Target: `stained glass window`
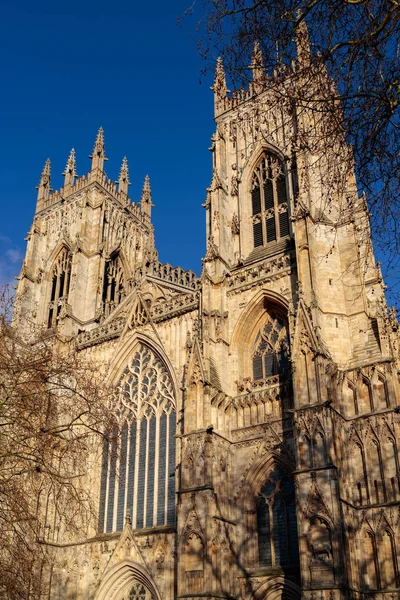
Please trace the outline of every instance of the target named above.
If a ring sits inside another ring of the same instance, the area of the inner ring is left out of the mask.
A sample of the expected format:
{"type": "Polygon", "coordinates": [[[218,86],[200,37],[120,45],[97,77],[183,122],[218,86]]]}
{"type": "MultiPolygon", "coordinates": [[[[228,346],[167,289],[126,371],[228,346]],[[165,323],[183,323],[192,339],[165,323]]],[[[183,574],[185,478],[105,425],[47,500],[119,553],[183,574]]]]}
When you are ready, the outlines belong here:
{"type": "Polygon", "coordinates": [[[260,566],[292,565],[297,567],[299,560],[296,509],[294,486],[293,482],[279,467],[275,467],[271,472],[257,499],[257,522],[259,562],[260,566]]]}
{"type": "Polygon", "coordinates": [[[172,383],[167,368],[160,358],[146,346],[140,345],[123,374],[118,385],[114,409],[121,425],[119,429],[110,433],[103,449],[103,457],[100,493],[99,532],[122,530],[126,517],[130,517],[133,528],[141,528],[173,524],[175,513],[175,434],[176,424],[175,401],[172,383]]]}

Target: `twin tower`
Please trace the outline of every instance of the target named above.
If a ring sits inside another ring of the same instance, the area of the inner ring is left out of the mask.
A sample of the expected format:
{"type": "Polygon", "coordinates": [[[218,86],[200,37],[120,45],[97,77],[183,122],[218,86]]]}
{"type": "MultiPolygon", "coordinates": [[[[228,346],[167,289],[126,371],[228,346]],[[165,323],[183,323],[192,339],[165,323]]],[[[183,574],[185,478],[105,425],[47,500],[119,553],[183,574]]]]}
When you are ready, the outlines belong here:
{"type": "Polygon", "coordinates": [[[49,598],[75,600],[171,600],[175,598],[230,598],[245,600],[345,600],[393,600],[400,595],[399,346],[397,317],[386,305],[381,274],[373,256],[366,201],[358,195],[350,150],[331,134],[332,114],[283,100],[289,86],[306,86],[311,98],[322,99],[330,83],[324,71],[312,65],[307,44],[303,44],[297,65],[282,72],[275,87],[265,76],[259,47],[255,47],[250,88],[228,94],[222,62],[218,61],[214,86],[216,130],[212,138],[212,180],[205,199],[207,248],[201,276],[158,261],[151,221],[151,195],[148,178],[139,204],[129,202],[127,160],[123,160],[118,187],[105,177],[103,131],[98,132],[88,176],[76,178],[74,152],[67,162],[64,187],[57,192],[50,191],[50,166],[47,162],[39,184],[37,207],[19,280],[16,325],[22,328],[31,323],[74,340],[81,354],[104,362],[116,386],[115,409],[120,418],[117,448],[105,444],[86,475],[98,509],[97,520],[80,540],[66,539],[57,526],[51,527],[52,542],[61,545],[50,585],[49,598]],[[308,63],[308,81],[302,79],[301,61],[308,63]]]}

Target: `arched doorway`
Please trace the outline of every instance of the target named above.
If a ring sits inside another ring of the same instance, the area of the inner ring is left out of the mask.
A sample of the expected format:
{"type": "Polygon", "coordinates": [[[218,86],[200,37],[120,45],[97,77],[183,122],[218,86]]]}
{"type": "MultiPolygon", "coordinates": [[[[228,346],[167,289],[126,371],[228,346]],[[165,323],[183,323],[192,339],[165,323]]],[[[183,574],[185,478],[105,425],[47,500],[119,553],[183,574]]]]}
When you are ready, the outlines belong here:
{"type": "Polygon", "coordinates": [[[103,580],[96,595],[95,600],[161,600],[160,595],[152,579],[145,569],[133,561],[125,560],[115,565],[104,575],[103,580]]]}

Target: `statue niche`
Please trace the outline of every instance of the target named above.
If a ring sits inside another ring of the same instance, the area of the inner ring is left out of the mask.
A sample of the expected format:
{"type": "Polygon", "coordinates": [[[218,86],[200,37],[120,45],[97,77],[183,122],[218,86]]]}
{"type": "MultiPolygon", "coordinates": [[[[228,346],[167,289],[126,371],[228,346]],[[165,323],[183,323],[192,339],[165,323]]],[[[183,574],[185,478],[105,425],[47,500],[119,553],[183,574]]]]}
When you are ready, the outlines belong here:
{"type": "Polygon", "coordinates": [[[325,520],[319,517],[315,517],[311,521],[308,538],[310,553],[310,572],[311,582],[314,586],[316,583],[323,585],[334,582],[334,562],[333,557],[331,529],[325,520]]]}

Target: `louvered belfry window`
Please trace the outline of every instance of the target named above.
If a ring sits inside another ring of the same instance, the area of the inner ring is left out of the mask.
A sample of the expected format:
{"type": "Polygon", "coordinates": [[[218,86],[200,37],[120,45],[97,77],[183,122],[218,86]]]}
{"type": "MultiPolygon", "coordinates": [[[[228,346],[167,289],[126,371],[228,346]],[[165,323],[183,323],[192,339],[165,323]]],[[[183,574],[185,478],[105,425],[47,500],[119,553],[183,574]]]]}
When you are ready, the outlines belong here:
{"type": "Polygon", "coordinates": [[[50,328],[56,326],[62,307],[66,302],[67,304],[70,285],[72,262],[72,254],[64,247],[59,254],[52,270],[51,289],[47,326],[50,328]]]}
{"type": "Polygon", "coordinates": [[[290,235],[288,208],[288,201],[283,163],[277,157],[270,154],[264,154],[257,166],[253,175],[251,188],[252,206],[253,234],[254,248],[260,247],[290,235]]]}
{"type": "Polygon", "coordinates": [[[114,253],[106,263],[105,268],[103,288],[103,300],[105,315],[106,317],[125,297],[125,280],[124,273],[120,257],[118,253],[114,253]]]}
{"type": "Polygon", "coordinates": [[[172,382],[166,366],[158,356],[147,346],[140,344],[133,357],[123,373],[118,386],[114,409],[120,426],[105,436],[103,447],[103,458],[100,491],[99,532],[122,531],[126,518],[130,520],[133,528],[145,528],[173,524],[175,511],[175,454],[176,408],[172,382]]]}
{"type": "Polygon", "coordinates": [[[286,324],[283,318],[271,309],[268,314],[266,322],[256,338],[255,349],[253,355],[253,377],[254,381],[263,380],[278,374],[282,374],[289,369],[289,341],[286,324]]]}

